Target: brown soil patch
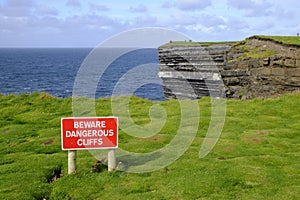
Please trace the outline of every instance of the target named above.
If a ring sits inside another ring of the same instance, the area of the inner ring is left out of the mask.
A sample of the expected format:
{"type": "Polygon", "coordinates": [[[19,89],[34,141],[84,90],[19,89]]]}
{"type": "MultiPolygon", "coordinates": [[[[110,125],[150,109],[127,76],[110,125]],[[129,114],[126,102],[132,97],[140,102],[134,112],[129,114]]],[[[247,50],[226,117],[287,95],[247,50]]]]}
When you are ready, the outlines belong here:
{"type": "Polygon", "coordinates": [[[155,135],[157,136],[153,136],[145,139],[147,141],[160,141],[164,139],[162,138],[160,138],[162,137],[155,135]]]}
{"type": "Polygon", "coordinates": [[[43,145],[46,145],[44,146],[52,144],[54,141],[54,139],[50,139],[49,141],[45,142],[43,142],[43,145]]]}
{"type": "Polygon", "coordinates": [[[228,147],[224,150],[228,151],[232,151],[235,150],[231,147],[228,147]]]}
{"type": "Polygon", "coordinates": [[[262,139],[259,137],[246,137],[245,136],[244,141],[249,142],[255,144],[261,144],[262,143],[262,139]]]}

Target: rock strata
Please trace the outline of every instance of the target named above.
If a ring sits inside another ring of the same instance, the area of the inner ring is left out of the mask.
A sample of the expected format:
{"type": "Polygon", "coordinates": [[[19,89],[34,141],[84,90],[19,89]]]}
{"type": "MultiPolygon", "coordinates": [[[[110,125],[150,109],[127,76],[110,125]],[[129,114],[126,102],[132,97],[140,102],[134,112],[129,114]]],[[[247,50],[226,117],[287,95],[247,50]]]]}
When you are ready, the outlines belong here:
{"type": "Polygon", "coordinates": [[[159,58],[160,62],[159,69],[160,67],[159,77],[162,79],[164,87],[164,93],[167,99],[173,98],[186,99],[184,98],[192,99],[199,98],[203,96],[209,96],[220,97],[224,96],[223,84],[219,70],[223,68],[225,60],[226,52],[230,47],[225,45],[223,46],[171,46],[159,48],[159,58]]]}
{"type": "Polygon", "coordinates": [[[259,97],[270,97],[298,90],[300,87],[300,46],[282,44],[272,40],[266,40],[255,37],[251,37],[243,44],[239,44],[232,47],[225,57],[227,61],[223,73],[228,73],[240,71],[245,72],[240,76],[233,76],[223,77],[224,84],[226,85],[226,96],[230,98],[236,98],[249,99],[259,97]]]}
{"type": "Polygon", "coordinates": [[[300,45],[290,45],[284,44],[268,39],[263,39],[253,36],[242,42],[233,44],[233,43],[206,46],[200,45],[166,45],[159,48],[159,52],[160,70],[159,75],[163,82],[165,95],[167,99],[173,98],[190,99],[200,98],[204,96],[223,97],[239,99],[250,99],[260,97],[264,98],[278,95],[297,90],[300,88],[300,45]]]}

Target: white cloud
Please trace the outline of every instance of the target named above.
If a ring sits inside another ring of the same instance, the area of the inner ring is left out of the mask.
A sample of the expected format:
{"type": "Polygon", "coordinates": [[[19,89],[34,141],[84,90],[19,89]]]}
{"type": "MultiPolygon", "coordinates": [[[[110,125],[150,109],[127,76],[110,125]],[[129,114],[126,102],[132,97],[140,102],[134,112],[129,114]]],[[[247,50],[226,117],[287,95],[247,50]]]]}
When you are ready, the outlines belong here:
{"type": "Polygon", "coordinates": [[[132,26],[135,28],[138,27],[153,27],[157,26],[158,19],[154,16],[146,14],[147,15],[141,15],[134,18],[132,26]]]}
{"type": "Polygon", "coordinates": [[[135,12],[141,13],[149,11],[148,10],[148,8],[143,4],[138,4],[140,5],[133,7],[132,5],[129,9],[130,11],[135,12]]]}
{"type": "Polygon", "coordinates": [[[119,19],[115,19],[108,16],[93,14],[83,14],[79,15],[71,15],[65,18],[60,18],[59,16],[51,15],[24,17],[12,17],[0,16],[0,22],[1,26],[0,31],[0,42],[1,46],[13,46],[20,47],[27,46],[46,47],[44,46],[61,47],[71,46],[80,47],[93,47],[95,46],[104,39],[110,37],[110,36],[128,28],[128,24],[123,24],[119,19]]]}
{"type": "Polygon", "coordinates": [[[175,12],[175,13],[171,15],[169,20],[171,21],[167,22],[171,24],[169,25],[175,25],[179,26],[178,25],[182,26],[189,25],[197,24],[198,22],[198,21],[197,17],[181,12],[175,12]]]}
{"type": "Polygon", "coordinates": [[[90,10],[93,11],[108,11],[111,9],[105,5],[100,5],[92,3],[90,3],[89,6],[90,6],[90,10]]]}
{"type": "Polygon", "coordinates": [[[247,22],[243,20],[235,18],[231,18],[229,19],[228,19],[226,23],[229,28],[230,26],[230,29],[235,30],[244,30],[249,28],[249,26],[247,22]]]}
{"type": "Polygon", "coordinates": [[[221,16],[215,14],[203,13],[198,14],[194,13],[190,14],[183,12],[177,12],[171,15],[168,23],[172,25],[170,26],[178,26],[176,27],[183,26],[190,26],[189,30],[190,29],[191,30],[193,26],[198,27],[206,27],[207,29],[211,27],[224,26],[225,24],[225,19],[221,16]]]}
{"type": "Polygon", "coordinates": [[[174,4],[173,3],[169,1],[166,1],[162,3],[161,8],[170,8],[174,7],[174,4]]]}
{"type": "Polygon", "coordinates": [[[176,0],[175,5],[175,7],[179,8],[181,10],[199,10],[203,9],[212,5],[212,1],[210,0],[176,0]]]}
{"type": "Polygon", "coordinates": [[[0,8],[0,14],[5,15],[3,16],[20,17],[28,16],[31,14],[33,3],[31,0],[7,0],[0,8]]]}
{"type": "Polygon", "coordinates": [[[86,15],[75,15],[67,17],[64,21],[64,29],[70,30],[73,31],[78,30],[78,32],[85,30],[89,30],[94,31],[100,29],[100,27],[105,27],[106,29],[110,28],[111,29],[120,25],[122,25],[117,21],[119,20],[115,20],[107,16],[94,14],[88,14],[86,15]]]}
{"type": "Polygon", "coordinates": [[[205,33],[209,33],[213,32],[213,29],[215,28],[211,27],[207,27],[200,24],[196,25],[192,25],[186,26],[186,29],[189,30],[197,31],[205,33]]]}
{"type": "Polygon", "coordinates": [[[10,7],[28,7],[32,5],[33,5],[33,1],[31,0],[6,0],[6,4],[10,7]]]}
{"type": "Polygon", "coordinates": [[[245,11],[245,16],[250,17],[255,17],[266,16],[272,14],[272,11],[273,5],[266,0],[227,0],[227,3],[229,7],[236,8],[245,11]]]}
{"type": "Polygon", "coordinates": [[[67,6],[74,7],[78,8],[81,7],[81,4],[79,0],[68,0],[66,3],[67,6]]]}
{"type": "Polygon", "coordinates": [[[224,25],[225,23],[224,18],[220,16],[213,14],[202,14],[199,21],[200,21],[200,23],[206,26],[217,26],[224,25]]]}
{"type": "Polygon", "coordinates": [[[36,14],[44,16],[42,15],[58,15],[59,12],[58,11],[56,8],[47,6],[45,5],[40,5],[38,6],[37,6],[35,10],[36,14]]]}
{"type": "Polygon", "coordinates": [[[180,0],[165,0],[163,1],[155,0],[145,3],[137,4],[132,1],[126,2],[119,0],[101,2],[97,0],[46,0],[42,1],[34,0],[0,0],[0,46],[20,46],[24,45],[33,46],[92,46],[112,35],[133,28],[137,28],[153,26],[167,28],[183,32],[195,40],[207,41],[215,41],[240,39],[256,34],[269,34],[276,35],[280,34],[295,35],[300,31],[299,26],[300,13],[298,9],[300,5],[300,1],[296,0],[180,0]]]}

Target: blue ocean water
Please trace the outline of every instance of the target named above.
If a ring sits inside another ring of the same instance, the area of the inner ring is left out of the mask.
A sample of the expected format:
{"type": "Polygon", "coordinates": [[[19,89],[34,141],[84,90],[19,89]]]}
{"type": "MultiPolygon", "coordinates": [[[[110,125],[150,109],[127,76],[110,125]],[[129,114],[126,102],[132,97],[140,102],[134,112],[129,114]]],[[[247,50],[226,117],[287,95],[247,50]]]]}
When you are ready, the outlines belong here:
{"type": "MultiPolygon", "coordinates": [[[[80,66],[93,49],[81,48],[8,48],[0,48],[0,93],[5,94],[12,94],[31,93],[35,91],[41,92],[45,92],[58,97],[67,97],[72,96],[72,93],[75,79],[80,66]]],[[[138,49],[121,56],[111,63],[99,81],[94,98],[107,97],[111,96],[116,85],[120,78],[129,71],[137,66],[149,63],[158,63],[158,53],[157,49],[138,49]]],[[[140,97],[153,100],[164,100],[163,89],[161,84],[147,84],[135,89],[133,94],[140,97]]],[[[158,65],[151,65],[148,69],[140,74],[136,74],[136,76],[146,80],[149,73],[158,73],[158,65]]]]}

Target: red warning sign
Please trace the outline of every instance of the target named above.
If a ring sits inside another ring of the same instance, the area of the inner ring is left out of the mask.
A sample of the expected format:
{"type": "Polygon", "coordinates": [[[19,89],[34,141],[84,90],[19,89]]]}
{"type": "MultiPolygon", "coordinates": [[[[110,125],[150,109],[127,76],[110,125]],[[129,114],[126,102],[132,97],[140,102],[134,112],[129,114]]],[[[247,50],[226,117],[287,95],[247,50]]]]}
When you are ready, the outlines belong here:
{"type": "Polygon", "coordinates": [[[118,117],[84,117],[80,118],[74,117],[72,118],[61,118],[61,129],[62,149],[65,150],[95,149],[101,149],[118,148],[118,117]]]}

